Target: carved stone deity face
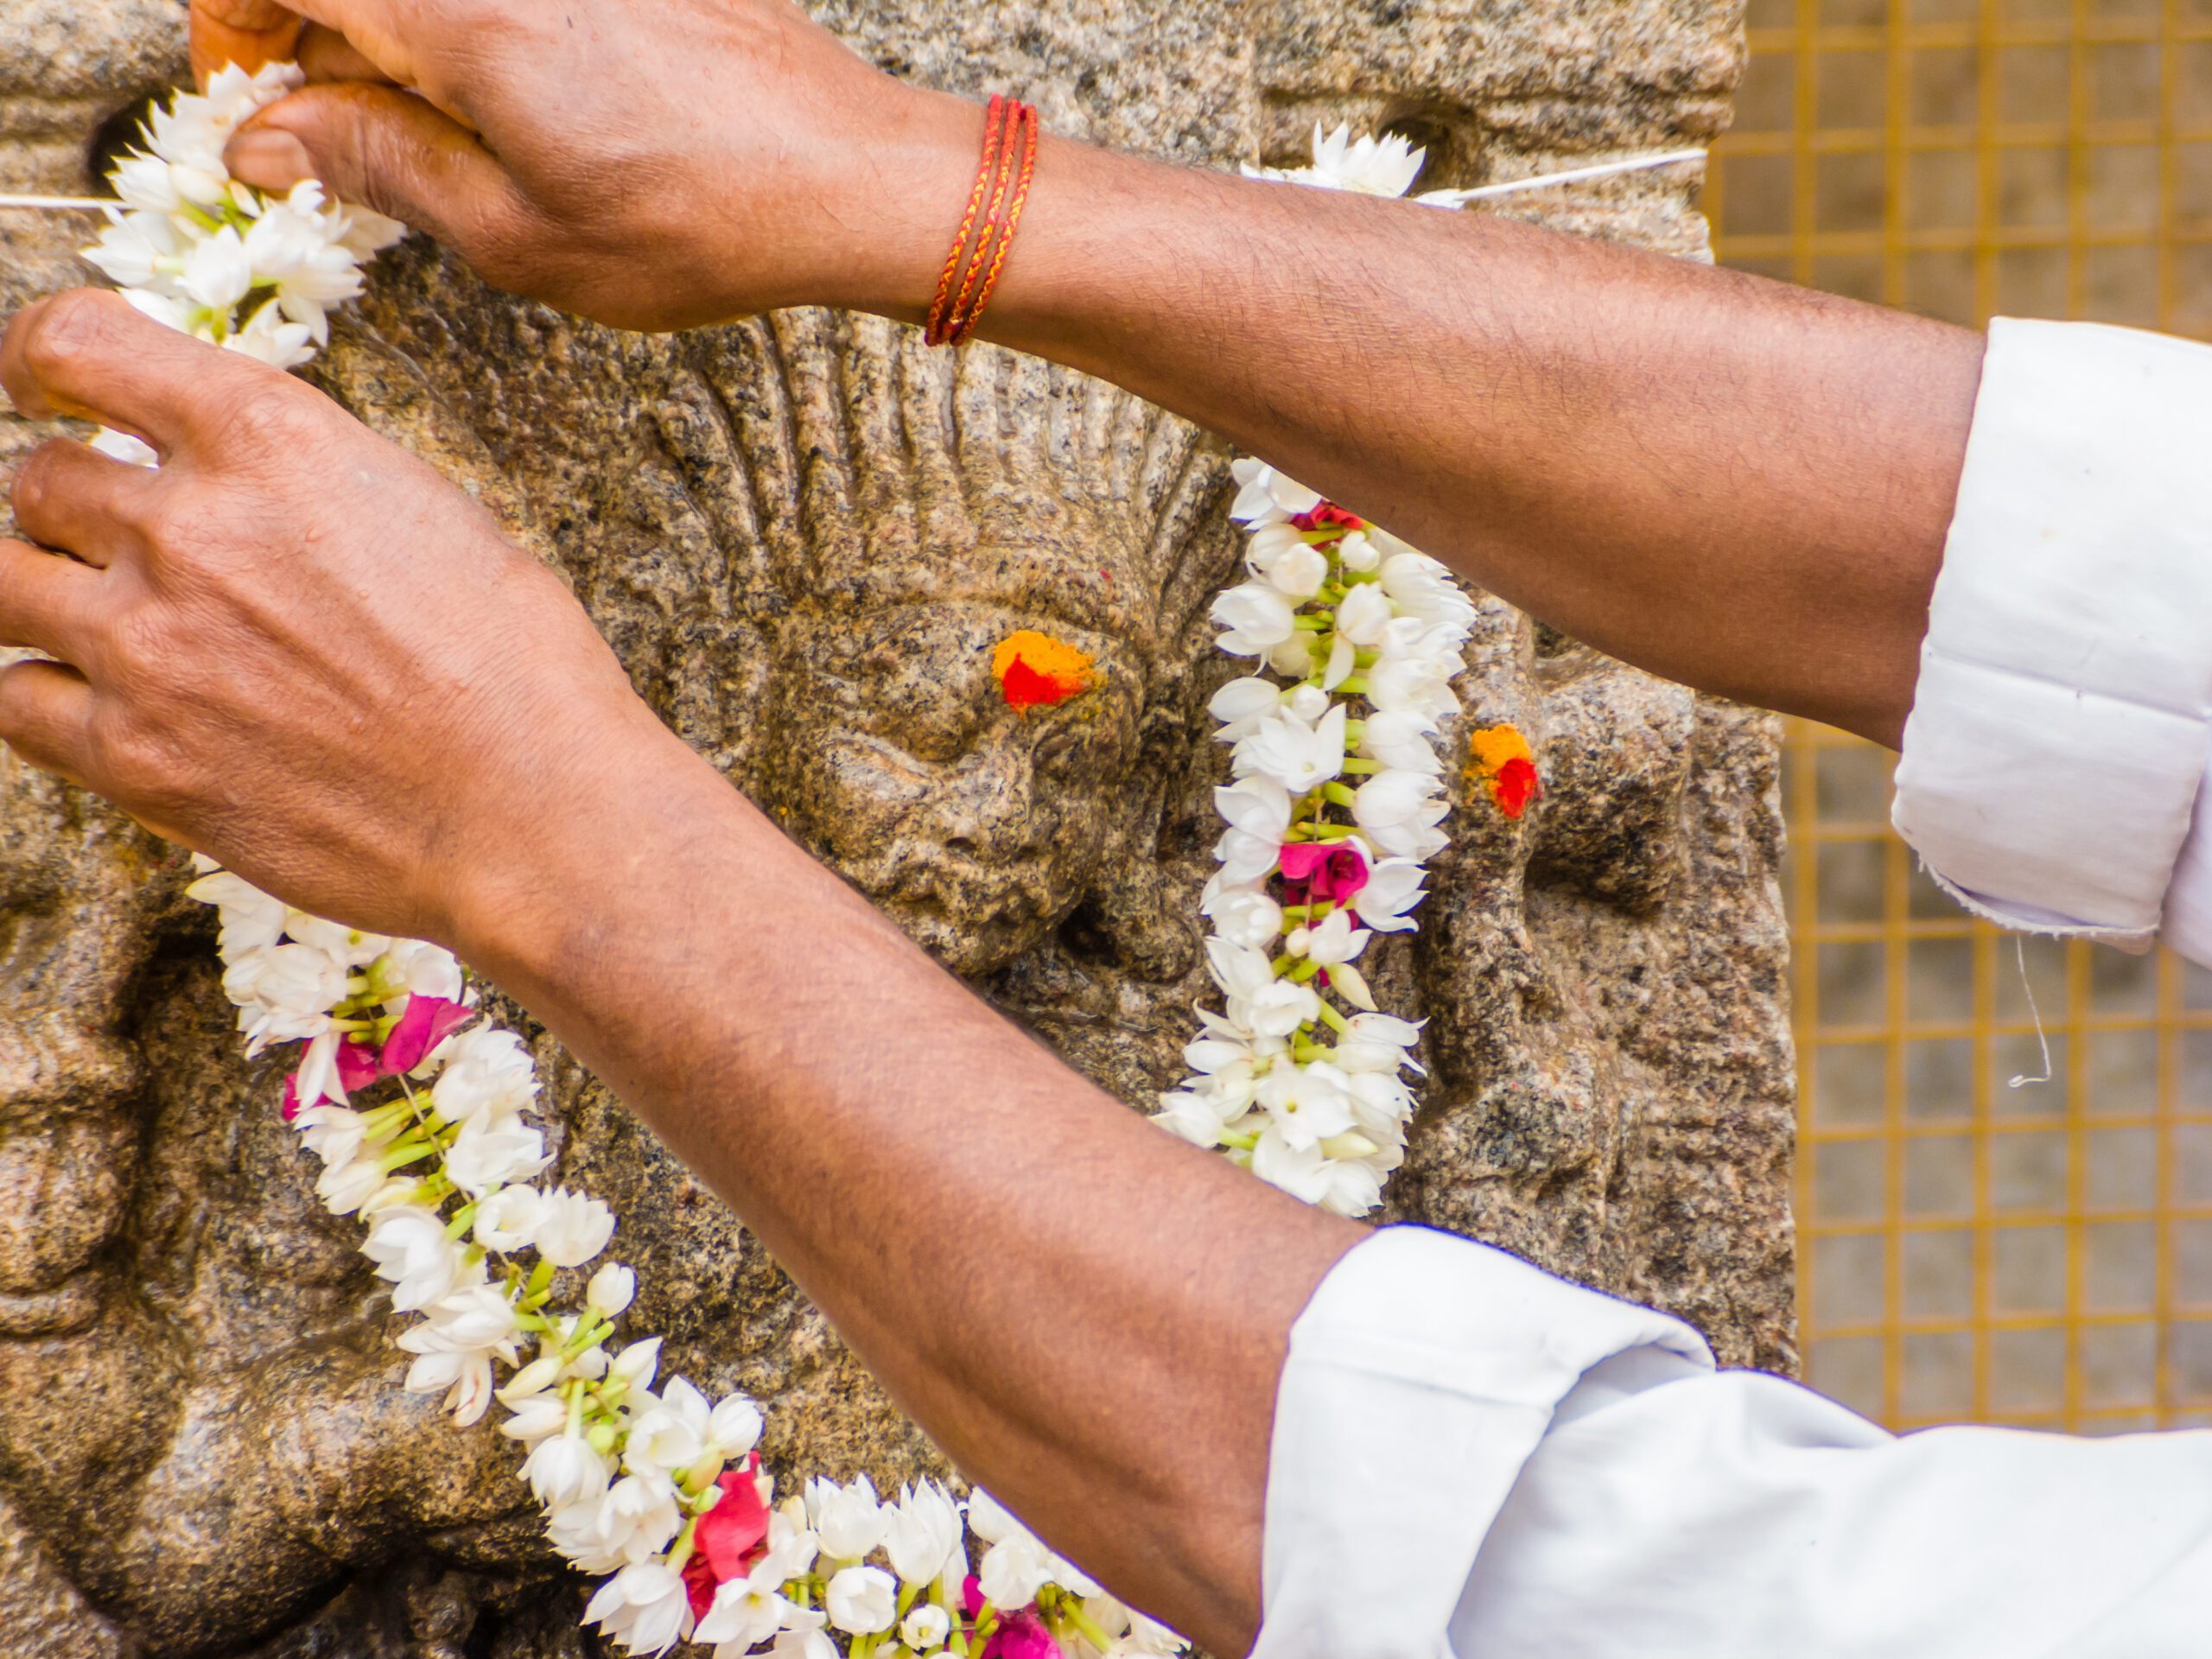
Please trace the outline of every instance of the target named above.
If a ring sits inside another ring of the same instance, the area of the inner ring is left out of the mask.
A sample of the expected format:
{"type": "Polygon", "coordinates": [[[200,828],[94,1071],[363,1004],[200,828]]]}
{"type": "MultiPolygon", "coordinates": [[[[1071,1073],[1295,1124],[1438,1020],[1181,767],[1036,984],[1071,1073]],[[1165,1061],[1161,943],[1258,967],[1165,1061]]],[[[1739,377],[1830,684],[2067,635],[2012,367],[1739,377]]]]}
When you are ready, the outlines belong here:
{"type": "MultiPolygon", "coordinates": [[[[1235,567],[1224,450],[1211,438],[1106,385],[987,347],[933,353],[892,323],[801,310],[667,340],[616,334],[492,293],[419,240],[394,254],[315,374],[331,396],[475,493],[570,582],[659,714],[779,823],[893,914],[923,944],[1134,1105],[1173,1081],[1204,982],[1198,912],[1222,761],[1203,704],[1235,667],[1213,651],[1205,608],[1235,567]],[[1024,628],[1079,646],[1103,671],[1094,689],[1053,709],[1009,709],[989,671],[997,643],[1024,628]]],[[[0,1654],[583,1655],[498,1437],[456,1432],[412,1395],[347,1223],[323,1217],[273,1105],[276,1080],[238,1059],[203,913],[181,897],[181,864],[117,814],[0,756],[0,1192],[16,1200],[0,1215],[0,1654]]],[[[1787,1359],[1787,1085],[1769,733],[1758,719],[1635,675],[1488,601],[1463,690],[1470,721],[1519,723],[1543,758],[1548,798],[1517,824],[1465,792],[1418,938],[1376,946],[1372,980],[1392,1007],[1431,1019],[1432,1080],[1393,1213],[1486,1233],[1563,1269],[1700,1318],[1731,1358],[1787,1359]]],[[[1575,0],[1547,10],[1441,0],[1377,10],[1314,0],[1044,7],[1022,0],[832,0],[824,19],[889,67],[942,86],[1029,96],[1055,129],[1198,162],[1293,159],[1313,119],[1398,124],[1434,143],[1444,183],[1710,131],[1734,75],[1728,7],[1575,0]]],[[[763,1397],[777,1468],[897,1479],[937,1460],[733,1217],[548,1037],[533,1032],[560,1179],[607,1198],[645,1285],[634,1321],[668,1336],[671,1369],[763,1397]]],[[[41,1],[0,13],[0,188],[81,190],[94,137],[116,113],[182,73],[179,10],[168,0],[41,1]]],[[[1692,251],[1701,232],[1677,183],[1646,180],[1530,209],[1580,229],[1692,251]]],[[[0,302],[83,280],[67,254],[86,227],[0,218],[0,302]]],[[[45,433],[0,421],[0,467],[45,433]]],[[[746,927],[744,893],[701,895],[746,927]]]]}

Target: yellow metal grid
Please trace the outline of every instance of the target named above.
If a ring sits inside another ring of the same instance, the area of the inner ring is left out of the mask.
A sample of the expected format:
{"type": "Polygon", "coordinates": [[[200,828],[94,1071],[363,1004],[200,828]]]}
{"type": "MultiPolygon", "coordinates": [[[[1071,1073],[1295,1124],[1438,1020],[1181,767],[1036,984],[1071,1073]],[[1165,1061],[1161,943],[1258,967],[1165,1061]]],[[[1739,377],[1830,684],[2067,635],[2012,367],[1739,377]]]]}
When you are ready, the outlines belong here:
{"type": "MultiPolygon", "coordinates": [[[[1856,738],[1791,721],[1785,783],[1801,1135],[1797,1177],[1802,1333],[1809,1380],[1894,1427],[1977,1420],[2099,1432],[2212,1421],[2212,976],[2164,952],[2139,958],[2075,942],[2014,938],[1965,915],[1935,888],[1886,824],[1891,756],[1856,738]]],[[[1723,263],[1973,325],[1997,315],[2085,317],[2212,338],[2212,0],[1751,0],[1749,66],[1734,129],[1717,149],[1705,201],[1723,263]]]]}

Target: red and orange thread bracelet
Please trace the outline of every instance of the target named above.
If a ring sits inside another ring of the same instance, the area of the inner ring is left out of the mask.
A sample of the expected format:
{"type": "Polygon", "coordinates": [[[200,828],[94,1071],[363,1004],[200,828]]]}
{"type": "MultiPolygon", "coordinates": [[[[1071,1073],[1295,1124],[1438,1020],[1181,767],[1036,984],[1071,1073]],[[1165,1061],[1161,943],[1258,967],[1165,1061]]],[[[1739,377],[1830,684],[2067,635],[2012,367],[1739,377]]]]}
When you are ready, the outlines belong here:
{"type": "Polygon", "coordinates": [[[929,345],[956,345],[969,336],[991,297],[1002,270],[1033,179],[1039,132],[1035,109],[1027,103],[994,94],[988,109],[982,152],[974,185],[928,315],[925,338],[929,345]],[[957,289],[953,287],[956,270],[961,274],[957,289]]]}

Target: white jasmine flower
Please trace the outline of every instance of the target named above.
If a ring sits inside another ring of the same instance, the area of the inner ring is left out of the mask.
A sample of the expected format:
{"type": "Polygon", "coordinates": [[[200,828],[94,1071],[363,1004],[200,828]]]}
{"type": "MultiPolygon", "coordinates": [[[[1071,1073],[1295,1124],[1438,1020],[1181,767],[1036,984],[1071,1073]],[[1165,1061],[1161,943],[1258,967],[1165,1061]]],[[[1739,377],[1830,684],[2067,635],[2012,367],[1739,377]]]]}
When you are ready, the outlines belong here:
{"type": "Polygon", "coordinates": [[[1280,523],[1294,516],[1313,512],[1324,499],[1319,493],[1300,484],[1255,459],[1240,457],[1232,462],[1232,474],[1240,488],[1230,507],[1231,517],[1254,527],[1280,523]]]}
{"type": "Polygon", "coordinates": [[[460,1282],[465,1262],[460,1245],[447,1234],[443,1220],[435,1211],[418,1205],[397,1205],[380,1213],[370,1226],[360,1249],[373,1262],[378,1276],[393,1282],[392,1302],[402,1312],[419,1310],[450,1294],[460,1282]]]}
{"type": "Polygon", "coordinates": [[[1319,922],[1305,930],[1306,935],[1301,954],[1332,970],[1357,958],[1370,939],[1369,931],[1354,928],[1351,916],[1345,910],[1335,910],[1319,922]]]}
{"type": "Polygon", "coordinates": [[[1262,890],[1240,887],[1205,900],[1201,911],[1212,920],[1217,935],[1231,943],[1263,950],[1281,936],[1281,905],[1262,890]]]}
{"type": "Polygon", "coordinates": [[[707,1437],[709,1452],[728,1461],[736,1461],[747,1457],[757,1445],[765,1426],[759,1407],[745,1395],[734,1394],[715,1403],[709,1415],[707,1437]]]}
{"type": "Polygon", "coordinates": [[[1213,1149],[1220,1145],[1224,1119],[1209,1097],[1185,1089],[1159,1094],[1160,1110],[1151,1115],[1151,1121],[1202,1149],[1213,1149]]]}
{"type": "Polygon", "coordinates": [[[1385,855],[1424,859],[1440,850],[1446,842],[1435,828],[1448,810],[1448,804],[1436,791],[1436,781],[1424,774],[1410,771],[1388,770],[1372,775],[1355,791],[1352,810],[1355,819],[1373,844],[1385,855]]]}
{"type": "Polygon", "coordinates": [[[435,1393],[443,1389],[448,1395],[442,1403],[449,1412],[456,1427],[470,1427],[483,1417],[493,1396],[493,1381],[490,1360],[481,1353],[452,1349],[425,1355],[414,1361],[402,1385],[410,1392],[435,1393]]]}
{"type": "Polygon", "coordinates": [[[223,342],[226,349],[238,352],[279,370],[289,370],[310,361],[315,354],[309,332],[304,326],[286,320],[276,303],[263,304],[247,324],[233,333],[223,342]]]}
{"type": "Polygon", "coordinates": [[[541,1505],[555,1510],[588,1497],[595,1500],[607,1487],[611,1472],[599,1453],[579,1434],[565,1433],[543,1440],[531,1451],[521,1471],[541,1505]]]}
{"type": "Polygon", "coordinates": [[[1317,993],[1309,987],[1281,979],[1255,992],[1243,1005],[1244,1018],[1257,1035],[1286,1038],[1320,1018],[1320,1003],[1317,993]]]}
{"type": "Polygon", "coordinates": [[[365,1143],[365,1129],[360,1115],[345,1107],[327,1103],[302,1108],[292,1122],[303,1144],[326,1164],[346,1164],[353,1160],[365,1143]]]}
{"type": "Polygon", "coordinates": [[[287,907],[281,902],[228,871],[219,871],[203,876],[185,889],[187,896],[217,907],[220,933],[219,953],[227,963],[248,951],[274,947],[283,937],[287,907]]]}
{"type": "Polygon", "coordinates": [[[511,1417],[499,1427],[501,1434],[531,1447],[547,1437],[564,1432],[569,1409],[558,1397],[540,1393],[518,1401],[507,1401],[508,1389],[497,1390],[498,1396],[509,1404],[511,1417]]]}
{"type": "Polygon", "coordinates": [[[842,1568],[829,1580],[823,1601],[831,1625],[855,1636],[874,1635],[889,1630],[895,1618],[897,1584],[889,1573],[874,1567],[854,1566],[842,1568]]]}
{"type": "Polygon", "coordinates": [[[1210,614],[1224,631],[1217,639],[1219,648],[1235,656],[1255,656],[1290,641],[1297,632],[1292,601],[1272,585],[1252,580],[1226,589],[1214,600],[1210,614]]]}
{"type": "Polygon", "coordinates": [[[1354,1217],[1366,1213],[1380,1201],[1381,1177],[1362,1162],[1330,1158],[1318,1144],[1294,1148],[1280,1131],[1271,1128],[1262,1135],[1254,1147],[1250,1166],[1255,1174],[1304,1201],[1338,1214],[1354,1217]]]}
{"type": "MultiPolygon", "coordinates": [[[[478,1116],[464,1121],[456,1137],[444,1154],[444,1169],[455,1185],[474,1198],[480,1198],[497,1188],[531,1179],[551,1164],[539,1130],[514,1115],[498,1118],[478,1116]]],[[[530,1234],[542,1255],[552,1258],[543,1240],[550,1233],[556,1238],[569,1238],[576,1219],[557,1207],[558,1192],[540,1198],[530,1234]]],[[[589,1255],[575,1261],[556,1261],[558,1266],[576,1266],[589,1255]]]]}
{"type": "Polygon", "coordinates": [[[1291,680],[1302,679],[1314,671],[1313,635],[1303,632],[1294,632],[1280,644],[1266,648],[1262,655],[1267,666],[1274,672],[1291,680]]]}
{"type": "Polygon", "coordinates": [[[1359,752],[1393,768],[1440,774],[1443,765],[1427,736],[1436,728],[1433,719],[1403,709],[1377,710],[1363,721],[1359,752]]]}
{"type": "Polygon", "coordinates": [[[914,1654],[927,1654],[944,1646],[950,1631],[950,1617],[944,1609],[932,1603],[925,1603],[915,1607],[899,1624],[899,1641],[914,1654]]]}
{"type": "Polygon", "coordinates": [[[213,235],[198,242],[185,254],[181,284],[187,297],[208,310],[226,315],[244,299],[252,287],[254,272],[244,240],[236,230],[227,226],[213,235]]]}
{"type": "MultiPolygon", "coordinates": [[[[181,270],[183,247],[166,210],[118,213],[110,209],[110,223],[92,246],[84,250],[84,257],[121,288],[156,289],[175,299],[173,271],[181,270]]],[[[165,163],[151,162],[166,188],[170,172],[165,163]]]]}
{"type": "Polygon", "coordinates": [[[334,1027],[326,1029],[307,1044],[294,1078],[295,1100],[299,1104],[308,1107],[331,1101],[341,1105],[348,1103],[340,1076],[336,1057],[343,1034],[334,1027]]]}
{"type": "Polygon", "coordinates": [[[615,1219],[605,1203],[558,1186],[544,1195],[545,1202],[531,1238],[539,1255],[557,1268],[578,1268],[598,1255],[610,1240],[615,1226],[615,1219]]]}
{"type": "Polygon", "coordinates": [[[512,1254],[528,1246],[543,1208],[543,1196],[534,1188],[518,1185],[505,1186],[478,1201],[473,1228],[475,1239],[485,1249],[499,1254],[512,1254]]]}
{"type": "Polygon", "coordinates": [[[648,1394],[632,1419],[624,1449],[624,1467],[632,1471],[677,1474],[703,1459],[708,1449],[709,1408],[702,1395],[679,1376],[670,1379],[657,1399],[648,1394]]]}
{"type": "Polygon", "coordinates": [[[641,1391],[649,1389],[655,1377],[663,1338],[655,1337],[631,1343],[613,1357],[607,1374],[611,1380],[619,1380],[641,1391]]]}
{"type": "Polygon", "coordinates": [[[1278,848],[1288,829],[1292,812],[1291,794],[1280,779],[1265,774],[1243,776],[1233,785],[1214,790],[1214,802],[1221,817],[1232,828],[1278,848]]]}
{"type": "Polygon", "coordinates": [[[1302,603],[1315,598],[1329,574],[1328,556],[1293,531],[1287,538],[1263,543],[1257,537],[1247,557],[1252,568],[1268,584],[1294,602],[1302,603]]]}
{"type": "Polygon", "coordinates": [[[1382,588],[1375,583],[1355,584],[1335,608],[1335,631],[1360,649],[1374,649],[1381,645],[1387,628],[1396,614],[1391,601],[1382,588]]]}
{"type": "Polygon", "coordinates": [[[1429,622],[1464,626],[1471,624],[1476,613],[1474,605],[1458,585],[1446,565],[1429,556],[1406,548],[1382,562],[1378,573],[1379,587],[1402,614],[1429,622]]]}
{"type": "Polygon", "coordinates": [[[449,951],[423,940],[397,940],[370,966],[373,983],[410,995],[421,995],[451,1001],[461,1001],[465,988],[465,976],[458,961],[449,951]]]}
{"type": "Polygon", "coordinates": [[[988,1492],[979,1488],[971,1492],[969,1505],[969,1524],[978,1537],[991,1546],[978,1573],[984,1595],[995,1606],[1011,1611],[1028,1605],[1044,1583],[1053,1582],[1079,1596],[1096,1595],[1099,1587],[1063,1558],[1052,1554],[988,1492]],[[995,1572],[989,1563],[1001,1549],[1006,1550],[995,1572]]]}
{"type": "MultiPolygon", "coordinates": [[[[518,1310],[503,1288],[486,1283],[462,1287],[425,1309],[425,1321],[414,1331],[435,1332],[437,1343],[457,1348],[493,1351],[512,1363],[519,1331],[518,1310]]],[[[415,1351],[430,1351],[430,1347],[417,1347],[415,1351]]]]}
{"type": "Polygon", "coordinates": [[[284,930],[294,941],[322,952],[332,960],[348,969],[366,966],[390,947],[391,941],[384,936],[364,933],[346,925],[318,918],[296,908],[287,908],[284,930]]]}
{"type": "Polygon", "coordinates": [[[118,198],[128,207],[166,225],[168,216],[180,211],[185,202],[172,177],[169,164],[153,156],[140,153],[125,156],[111,172],[110,178],[118,198]]]}
{"type": "Polygon", "coordinates": [[[626,1567],[606,1581],[587,1606],[584,1620],[621,1644],[626,1652],[657,1654],[665,1651],[689,1633],[692,1624],[686,1589],[680,1573],[660,1560],[645,1560],[626,1567]]]}
{"type": "Polygon", "coordinates": [[[1413,930],[1416,925],[1408,912],[1424,898],[1426,870],[1419,861],[1408,858],[1374,860],[1370,864],[1368,882],[1350,902],[1363,925],[1376,931],[1404,931],[1413,930]]]}
{"type": "Polygon", "coordinates": [[[1287,1147],[1301,1151],[1351,1128],[1355,1121],[1346,1075],[1328,1062],[1317,1061],[1303,1066],[1287,1063],[1274,1066],[1256,1087],[1256,1102],[1266,1110],[1287,1147]]]}
{"type": "Polygon", "coordinates": [[[1283,705],[1284,696],[1281,687],[1263,677],[1251,676],[1231,680],[1219,689],[1208,702],[1209,714],[1221,724],[1215,735],[1219,741],[1233,741],[1256,728],[1260,721],[1283,705]]]}
{"type": "Polygon", "coordinates": [[[559,1551],[581,1570],[588,1573],[610,1573],[661,1556],[682,1529],[686,1514],[682,1494],[665,1477],[632,1475],[616,1479],[604,1492],[585,1497],[554,1511],[547,1520],[547,1535],[559,1551]]]}
{"type": "Polygon", "coordinates": [[[353,1214],[362,1209],[367,1200],[383,1186],[385,1178],[376,1159],[358,1155],[348,1162],[327,1164],[316,1181],[315,1192],[329,1213],[339,1216],[353,1214]]]}
{"type": "MultiPolygon", "coordinates": [[[[816,1610],[793,1609],[785,1615],[785,1630],[769,1650],[769,1659],[841,1659],[840,1649],[825,1631],[826,1615],[816,1610]]],[[[726,1647],[717,1649],[716,1659],[739,1659],[726,1647]]]]}
{"type": "Polygon", "coordinates": [[[958,1510],[947,1492],[938,1483],[925,1480],[919,1487],[903,1485],[894,1503],[887,1505],[882,1544],[893,1573],[911,1585],[926,1585],[944,1574],[961,1541],[962,1524],[958,1510]]]}
{"type": "Polygon", "coordinates": [[[1256,729],[1238,741],[1234,751],[1233,769],[1241,776],[1256,775],[1274,780],[1292,795],[1303,795],[1340,774],[1345,753],[1346,708],[1338,703],[1314,726],[1287,709],[1262,721],[1256,729]]]}
{"type": "Polygon", "coordinates": [[[1293,169],[1262,168],[1244,165],[1244,175],[1384,197],[1402,197],[1417,175],[1425,158],[1425,150],[1414,149],[1400,135],[1363,135],[1351,141],[1347,124],[1325,135],[1318,122],[1313,137],[1313,162],[1310,167],[1293,169]]]}
{"type": "Polygon", "coordinates": [[[822,1552],[834,1560],[857,1560],[881,1544],[889,1519],[868,1478],[863,1474],[846,1486],[820,1477],[808,1481],[804,1494],[809,1524],[817,1534],[822,1552]]]}
{"type": "Polygon", "coordinates": [[[226,969],[223,980],[225,993],[235,1005],[251,1010],[272,1034],[264,1040],[293,1040],[314,1037],[327,1027],[328,1010],[346,996],[345,965],[320,950],[303,944],[282,944],[243,952],[226,969]]]}
{"type": "Polygon", "coordinates": [[[515,1033],[487,1025],[459,1033],[448,1040],[445,1064],[431,1092],[437,1111],[450,1122],[511,1114],[526,1109],[537,1094],[538,1084],[530,1057],[515,1033]]]}
{"type": "Polygon", "coordinates": [[[1377,569],[1381,562],[1381,555],[1372,537],[1365,531],[1353,531],[1345,534],[1338,543],[1336,551],[1338,562],[1346,571],[1357,574],[1369,574],[1377,569]]]}
{"type": "Polygon", "coordinates": [[[780,1592],[780,1580],[765,1584],[758,1573],[747,1578],[727,1580],[719,1586],[708,1614],[700,1621],[691,1637],[696,1643],[717,1643],[717,1657],[726,1652],[734,1656],[747,1654],[782,1630],[791,1605],[780,1592]]]}
{"type": "Polygon", "coordinates": [[[611,1319],[622,1313],[631,1305],[635,1294],[637,1281],[634,1272],[626,1266],[610,1262],[601,1266],[588,1281],[586,1295],[587,1306],[602,1318],[611,1319]]]}

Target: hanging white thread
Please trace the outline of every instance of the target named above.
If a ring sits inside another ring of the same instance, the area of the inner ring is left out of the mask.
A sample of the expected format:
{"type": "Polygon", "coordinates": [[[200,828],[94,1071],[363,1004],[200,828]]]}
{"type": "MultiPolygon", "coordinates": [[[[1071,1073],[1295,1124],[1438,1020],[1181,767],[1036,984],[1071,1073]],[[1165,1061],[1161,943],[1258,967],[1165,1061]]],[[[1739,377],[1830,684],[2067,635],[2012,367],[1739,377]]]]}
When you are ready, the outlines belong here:
{"type": "Polygon", "coordinates": [[[2041,1052],[2042,1075],[2033,1077],[2022,1073],[2009,1079],[2008,1087],[2016,1090],[2023,1086],[2046,1084],[2051,1081],[2052,1069],[2050,1048],[2024,960],[2024,944],[2023,936],[2015,934],[2016,959],[2024,989],[2026,995],[2041,1052]]]}

